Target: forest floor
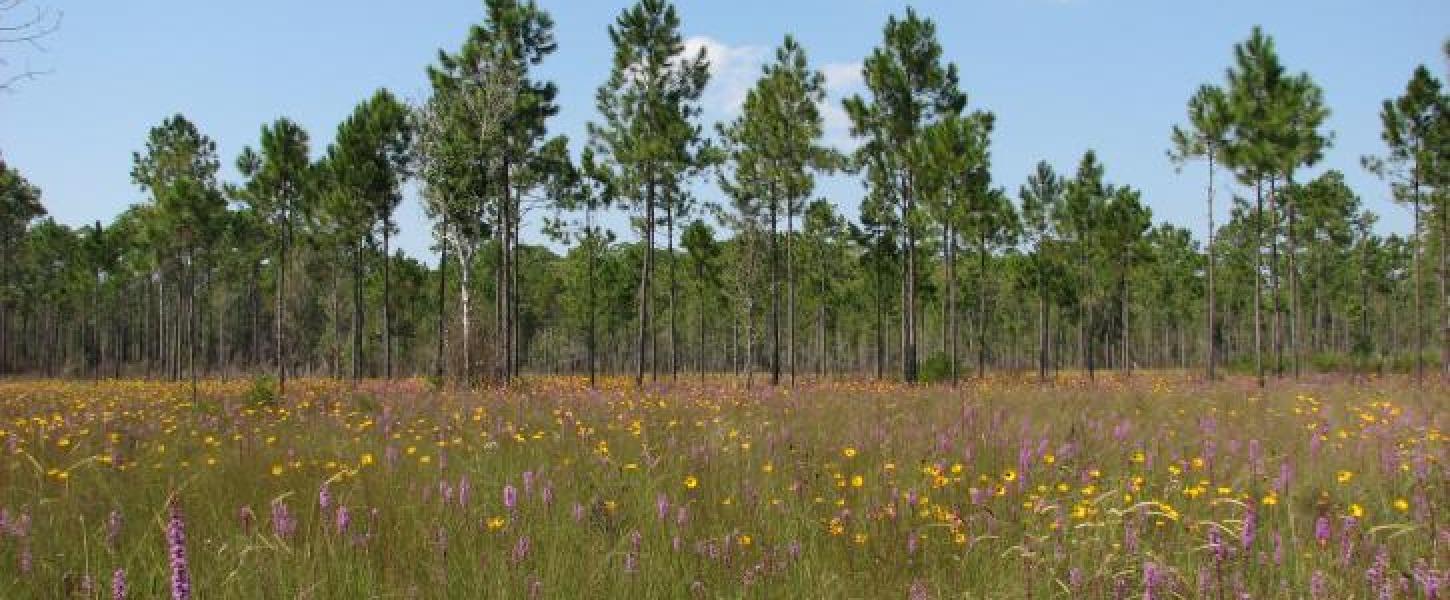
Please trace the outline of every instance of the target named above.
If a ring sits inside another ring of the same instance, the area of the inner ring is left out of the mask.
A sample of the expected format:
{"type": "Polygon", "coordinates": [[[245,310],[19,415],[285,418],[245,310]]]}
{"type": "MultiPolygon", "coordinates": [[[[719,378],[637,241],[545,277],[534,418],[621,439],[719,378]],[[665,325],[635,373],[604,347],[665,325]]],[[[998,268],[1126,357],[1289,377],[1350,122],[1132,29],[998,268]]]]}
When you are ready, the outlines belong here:
{"type": "Polygon", "coordinates": [[[576,378],[531,377],[507,390],[435,391],[421,380],[348,382],[300,380],[279,400],[247,381],[202,381],[195,400],[184,382],[7,380],[0,388],[0,598],[113,598],[118,584],[133,598],[160,598],[185,585],[195,598],[1288,598],[1445,597],[1450,571],[1450,444],[1450,391],[1443,383],[1416,387],[1404,379],[1277,381],[1264,391],[1239,378],[1209,387],[1181,373],[1147,372],[1130,377],[1064,378],[1051,387],[1003,376],[950,388],[846,380],[747,390],[731,378],[634,388],[627,379],[608,379],[595,391],[576,378]]]}

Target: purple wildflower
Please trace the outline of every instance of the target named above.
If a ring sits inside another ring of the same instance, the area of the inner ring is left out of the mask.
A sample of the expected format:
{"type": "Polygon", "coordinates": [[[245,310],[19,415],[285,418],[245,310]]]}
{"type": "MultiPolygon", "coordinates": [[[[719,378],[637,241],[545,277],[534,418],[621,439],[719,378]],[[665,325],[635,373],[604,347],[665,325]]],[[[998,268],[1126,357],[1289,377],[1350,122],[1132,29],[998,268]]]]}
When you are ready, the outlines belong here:
{"type": "Polygon", "coordinates": [[[502,493],[504,507],[511,511],[514,510],[517,504],[517,490],[513,485],[509,484],[504,487],[502,493]]]}
{"type": "Polygon", "coordinates": [[[529,536],[522,536],[517,541],[513,548],[511,557],[513,562],[516,564],[520,563],[527,559],[531,548],[531,542],[529,536]]]}
{"type": "Polygon", "coordinates": [[[928,588],[925,582],[919,579],[912,582],[908,590],[908,600],[929,600],[930,596],[928,588]]]}
{"type": "Polygon", "coordinates": [[[330,491],[330,482],[324,482],[320,487],[318,493],[318,500],[319,512],[324,513],[328,512],[332,503],[332,495],[330,491]]]}
{"type": "Polygon", "coordinates": [[[1145,562],[1143,568],[1143,581],[1144,591],[1143,600],[1155,600],[1159,597],[1157,593],[1163,576],[1158,565],[1152,562],[1145,562]]]}
{"type": "Polygon", "coordinates": [[[1228,547],[1223,543],[1220,531],[1216,526],[1211,526],[1208,531],[1208,546],[1213,556],[1215,563],[1222,563],[1226,561],[1228,557],[1229,551],[1228,547]]]}
{"type": "Polygon", "coordinates": [[[664,521],[668,517],[670,506],[668,496],[664,493],[658,493],[656,501],[656,507],[657,517],[660,521],[664,521]]]}
{"type": "Polygon", "coordinates": [[[457,497],[460,508],[466,508],[470,499],[471,491],[471,485],[470,481],[466,475],[461,477],[457,487],[457,497]]]}
{"type": "Polygon", "coordinates": [[[1327,587],[1327,580],[1325,574],[1321,571],[1317,570],[1311,575],[1310,582],[1310,591],[1311,597],[1315,600],[1321,600],[1328,598],[1327,587]]]}
{"type": "Polygon", "coordinates": [[[298,525],[296,519],[291,512],[285,501],[280,499],[272,501],[271,512],[271,522],[274,535],[282,539],[288,539],[292,538],[296,531],[298,525]]]}
{"type": "Polygon", "coordinates": [[[170,515],[166,531],[166,538],[168,549],[171,578],[171,594],[173,600],[191,600],[191,585],[186,547],[185,523],[182,511],[179,503],[174,500],[170,504],[170,515]]]}
{"type": "Polygon", "coordinates": [[[111,585],[111,592],[112,600],[126,600],[127,596],[127,584],[125,571],[121,568],[116,568],[112,574],[111,585]]]}
{"type": "Polygon", "coordinates": [[[526,471],[522,473],[523,491],[526,496],[531,495],[533,491],[535,476],[534,472],[530,471],[526,471]]]}
{"type": "Polygon", "coordinates": [[[344,505],[339,505],[335,515],[335,528],[338,535],[346,535],[349,529],[351,521],[351,516],[348,507],[344,505]]]}
{"type": "Polygon", "coordinates": [[[1331,526],[1328,516],[1321,515],[1316,519],[1315,526],[1315,538],[1318,544],[1322,547],[1327,545],[1331,537],[1331,526]]]}

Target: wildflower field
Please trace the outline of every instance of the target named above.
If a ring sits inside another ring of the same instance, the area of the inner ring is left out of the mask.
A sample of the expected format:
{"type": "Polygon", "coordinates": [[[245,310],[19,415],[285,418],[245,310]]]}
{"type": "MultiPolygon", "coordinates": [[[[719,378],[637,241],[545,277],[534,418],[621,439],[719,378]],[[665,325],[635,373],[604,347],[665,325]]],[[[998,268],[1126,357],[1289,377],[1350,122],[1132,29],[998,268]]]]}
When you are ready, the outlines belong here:
{"type": "Polygon", "coordinates": [[[636,388],[618,379],[592,391],[578,378],[531,378],[506,390],[436,391],[422,381],[348,383],[319,380],[293,382],[280,400],[256,393],[251,382],[202,382],[193,402],[190,385],[140,382],[0,382],[0,598],[1178,598],[1444,598],[1450,558],[1446,388],[1398,381],[1283,383],[1264,391],[1234,380],[1208,388],[1186,375],[1161,373],[1092,382],[1065,378],[1052,387],[1000,378],[952,389],[849,381],[747,389],[730,379],[636,388]]]}

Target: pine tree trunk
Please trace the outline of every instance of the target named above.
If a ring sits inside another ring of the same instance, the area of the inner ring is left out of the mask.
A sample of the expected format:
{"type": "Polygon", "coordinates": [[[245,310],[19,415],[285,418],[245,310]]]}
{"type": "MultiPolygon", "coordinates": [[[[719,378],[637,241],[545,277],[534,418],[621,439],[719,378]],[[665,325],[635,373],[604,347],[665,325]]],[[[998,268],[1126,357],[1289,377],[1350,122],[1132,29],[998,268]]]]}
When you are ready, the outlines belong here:
{"type": "MultiPolygon", "coordinates": [[[[1289,285],[1288,346],[1293,377],[1298,380],[1301,374],[1301,367],[1298,337],[1300,313],[1297,270],[1296,206],[1293,197],[1287,197],[1284,201],[1287,217],[1287,266],[1289,285]]],[[[1292,176],[1285,175],[1285,189],[1292,192],[1293,188],[1292,176]]]]}
{"type": "Polygon", "coordinates": [[[351,378],[355,385],[362,375],[363,363],[364,329],[363,294],[362,241],[354,241],[353,264],[353,296],[352,335],[351,378]]]}
{"type": "Polygon", "coordinates": [[[915,233],[909,218],[914,212],[913,195],[909,181],[903,190],[902,221],[904,230],[905,270],[903,281],[902,373],[904,381],[909,384],[917,382],[916,337],[916,286],[915,233]]]}
{"type": "Polygon", "coordinates": [[[1256,382],[1259,388],[1265,387],[1265,375],[1262,354],[1263,350],[1262,339],[1262,264],[1263,234],[1263,204],[1262,183],[1256,180],[1255,185],[1256,202],[1255,217],[1254,269],[1253,278],[1254,293],[1253,298],[1253,338],[1256,382]]]}
{"type": "Polygon", "coordinates": [[[639,293],[639,320],[638,324],[636,377],[635,378],[636,387],[642,387],[645,369],[647,336],[650,332],[649,321],[650,280],[652,275],[653,259],[653,231],[655,190],[652,174],[647,170],[646,176],[645,221],[644,226],[645,248],[640,276],[639,293]]]}
{"type": "Polygon", "coordinates": [[[794,387],[797,373],[796,352],[796,294],[792,247],[793,227],[793,206],[791,201],[787,199],[786,206],[785,268],[786,276],[787,298],[787,352],[789,367],[790,383],[794,387]]]}
{"type": "Polygon", "coordinates": [[[946,301],[945,306],[944,331],[945,339],[943,345],[949,348],[950,376],[951,384],[956,387],[959,383],[959,345],[958,318],[956,302],[956,271],[955,236],[950,221],[944,225],[945,271],[945,291],[946,301]]]}
{"type": "Polygon", "coordinates": [[[676,258],[674,250],[674,232],[675,202],[673,198],[666,204],[667,250],[667,256],[669,260],[669,316],[670,324],[668,336],[670,373],[672,380],[678,378],[678,319],[677,304],[678,286],[676,268],[676,258]]]}
{"type": "Polygon", "coordinates": [[[769,268],[771,357],[770,362],[771,377],[770,382],[773,387],[779,385],[781,372],[781,335],[779,289],[779,264],[778,247],[779,243],[778,226],[778,203],[772,187],[771,196],[769,242],[769,268]]]}
{"type": "Polygon", "coordinates": [[[442,222],[441,229],[440,256],[438,272],[437,311],[437,340],[433,373],[435,377],[440,379],[444,376],[446,361],[445,344],[447,336],[446,325],[446,276],[448,261],[448,219],[445,214],[442,222]]]}
{"type": "Polygon", "coordinates": [[[384,377],[388,380],[393,379],[392,358],[392,336],[390,270],[390,216],[385,215],[383,219],[383,287],[382,310],[382,338],[384,353],[384,377]]]}
{"type": "Polygon", "coordinates": [[[586,257],[587,265],[587,309],[588,313],[587,350],[587,367],[591,389],[597,387],[597,369],[596,352],[597,342],[596,321],[597,317],[596,298],[596,255],[598,242],[594,236],[592,221],[593,217],[593,211],[591,206],[586,212],[586,236],[585,243],[588,249],[586,257]]]}
{"type": "Polygon", "coordinates": [[[1414,336],[1415,358],[1415,380],[1417,385],[1423,384],[1424,374],[1424,336],[1422,299],[1421,266],[1421,226],[1420,222],[1421,214],[1420,208],[1421,200],[1420,183],[1417,174],[1412,184],[1413,198],[1412,267],[1413,275],[1412,279],[1413,313],[1412,332],[1414,336]]]}
{"type": "Polygon", "coordinates": [[[1208,228],[1206,252],[1207,257],[1206,322],[1205,342],[1206,352],[1207,378],[1210,383],[1216,380],[1217,346],[1215,320],[1215,225],[1214,202],[1215,148],[1210,144],[1208,155],[1208,228]]]}

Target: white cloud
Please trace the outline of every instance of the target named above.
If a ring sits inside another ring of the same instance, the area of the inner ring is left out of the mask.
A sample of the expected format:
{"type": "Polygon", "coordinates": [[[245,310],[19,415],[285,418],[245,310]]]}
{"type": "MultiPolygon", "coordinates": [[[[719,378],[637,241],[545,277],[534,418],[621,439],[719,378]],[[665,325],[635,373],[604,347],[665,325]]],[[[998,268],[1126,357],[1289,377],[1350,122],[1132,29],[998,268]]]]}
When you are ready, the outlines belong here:
{"type": "Polygon", "coordinates": [[[862,70],[864,65],[860,62],[850,63],[829,63],[820,68],[825,78],[826,89],[833,93],[843,93],[860,87],[864,82],[862,70]]]}
{"type": "Polygon", "coordinates": [[[749,90],[760,76],[762,66],[769,52],[765,47],[748,45],[732,46],[708,36],[693,36],[684,41],[686,57],[694,57],[703,47],[710,65],[711,79],[705,91],[703,101],[707,109],[725,117],[733,116],[739,113],[749,90]]]}

